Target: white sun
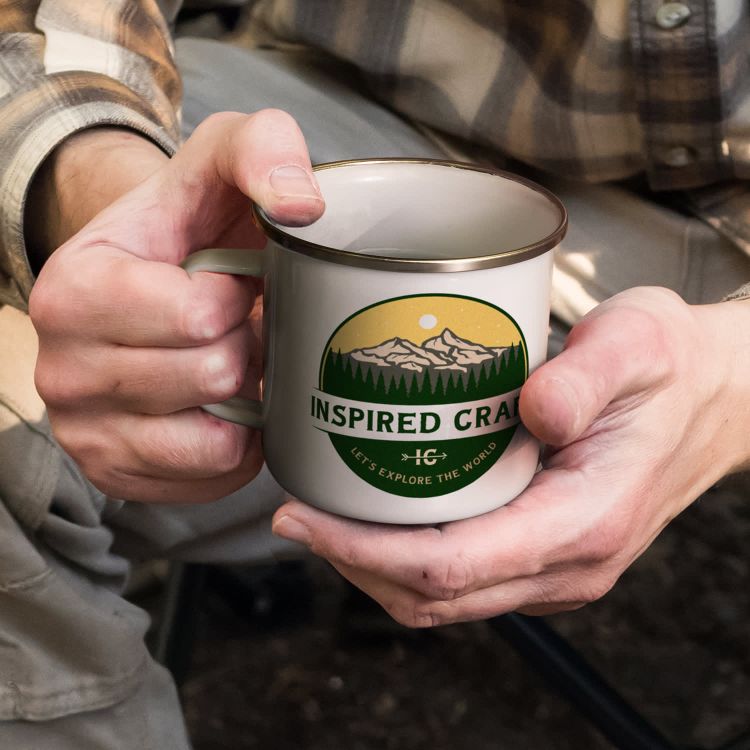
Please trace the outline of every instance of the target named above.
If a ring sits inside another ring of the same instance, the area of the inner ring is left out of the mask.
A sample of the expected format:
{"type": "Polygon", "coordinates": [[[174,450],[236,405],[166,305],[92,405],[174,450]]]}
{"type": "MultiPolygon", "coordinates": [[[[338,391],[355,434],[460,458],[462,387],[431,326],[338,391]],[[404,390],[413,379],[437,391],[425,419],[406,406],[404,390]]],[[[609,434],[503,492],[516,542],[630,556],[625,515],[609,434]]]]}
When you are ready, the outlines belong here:
{"type": "Polygon", "coordinates": [[[420,317],[419,322],[420,327],[427,330],[432,329],[436,326],[438,321],[435,315],[429,314],[425,314],[420,317]]]}

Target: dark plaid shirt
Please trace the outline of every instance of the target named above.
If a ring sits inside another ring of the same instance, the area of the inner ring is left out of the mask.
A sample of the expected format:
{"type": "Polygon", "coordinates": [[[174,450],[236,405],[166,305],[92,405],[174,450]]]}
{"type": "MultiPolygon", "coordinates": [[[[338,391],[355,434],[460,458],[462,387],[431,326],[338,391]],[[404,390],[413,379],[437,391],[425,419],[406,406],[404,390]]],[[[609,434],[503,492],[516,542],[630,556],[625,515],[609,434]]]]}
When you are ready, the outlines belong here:
{"type": "MultiPolygon", "coordinates": [[[[750,256],[750,3],[745,0],[686,0],[685,4],[653,0],[297,0],[257,0],[251,3],[245,43],[303,43],[354,65],[363,73],[374,95],[444,143],[459,144],[460,151],[496,162],[508,158],[542,170],[595,182],[644,176],[653,191],[676,191],[691,208],[750,256]]],[[[98,124],[116,124],[138,130],[170,153],[178,147],[180,87],[169,28],[181,4],[176,0],[0,0],[0,301],[24,308],[34,279],[23,248],[23,208],[30,179],[47,154],[69,134],[98,124]]],[[[747,284],[737,296],[750,296],[747,284]]]]}

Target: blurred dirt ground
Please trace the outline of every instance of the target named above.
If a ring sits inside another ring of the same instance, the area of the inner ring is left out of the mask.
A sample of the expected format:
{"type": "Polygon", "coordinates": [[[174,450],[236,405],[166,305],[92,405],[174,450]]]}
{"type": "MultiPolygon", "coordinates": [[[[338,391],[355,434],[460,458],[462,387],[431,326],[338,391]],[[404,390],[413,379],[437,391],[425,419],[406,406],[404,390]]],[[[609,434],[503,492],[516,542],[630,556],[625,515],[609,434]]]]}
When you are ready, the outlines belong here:
{"type": "MultiPolygon", "coordinates": [[[[391,622],[322,562],[313,561],[305,565],[301,580],[253,601],[247,612],[232,606],[209,585],[201,601],[191,668],[182,690],[187,720],[196,750],[254,749],[295,750],[491,750],[601,750],[612,747],[536,675],[485,622],[411,632],[391,622]]],[[[623,695],[680,748],[716,748],[750,726],[750,495],[746,477],[727,480],[676,520],[602,601],[575,612],[547,618],[623,695]]]]}

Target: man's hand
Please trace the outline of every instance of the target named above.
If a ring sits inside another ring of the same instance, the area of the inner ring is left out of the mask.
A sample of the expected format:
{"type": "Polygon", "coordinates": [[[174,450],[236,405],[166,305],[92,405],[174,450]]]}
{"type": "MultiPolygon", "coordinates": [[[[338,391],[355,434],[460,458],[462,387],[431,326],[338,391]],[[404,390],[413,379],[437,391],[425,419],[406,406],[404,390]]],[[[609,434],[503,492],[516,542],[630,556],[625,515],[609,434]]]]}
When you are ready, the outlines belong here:
{"type": "Polygon", "coordinates": [[[626,291],[599,306],[572,329],[562,353],[533,373],[522,390],[520,409],[525,425],[551,447],[543,468],[523,494],[506,506],[476,518],[430,527],[401,527],[365,523],[339,518],[293,500],[278,510],[273,521],[276,534],[305,543],[381,604],[398,622],[414,627],[485,618],[516,610],[529,614],[543,614],[576,608],[603,596],[671,519],[726,473],[750,467],[750,300],[691,308],[667,289],[641,288],[626,291]]]}
{"type": "Polygon", "coordinates": [[[145,139],[111,130],[91,131],[70,140],[58,153],[32,197],[48,221],[34,217],[38,230],[32,233],[37,258],[45,255],[45,248],[67,239],[45,262],[30,298],[30,314],[40,338],[35,384],[46,405],[55,437],[99,489],[116,498],[150,501],[207,501],[223,497],[250,481],[263,464],[258,433],[213,417],[195,407],[234,396],[241,389],[250,396],[258,387],[260,351],[251,318],[260,288],[257,281],[219,274],[197,273],[191,277],[177,265],[192,251],[211,246],[261,248],[265,241],[250,219],[250,197],[281,223],[300,225],[316,220],[325,208],[314,179],[303,136],[290,116],[273,109],[249,115],[226,113],[208,118],[170,161],[145,139]]]}

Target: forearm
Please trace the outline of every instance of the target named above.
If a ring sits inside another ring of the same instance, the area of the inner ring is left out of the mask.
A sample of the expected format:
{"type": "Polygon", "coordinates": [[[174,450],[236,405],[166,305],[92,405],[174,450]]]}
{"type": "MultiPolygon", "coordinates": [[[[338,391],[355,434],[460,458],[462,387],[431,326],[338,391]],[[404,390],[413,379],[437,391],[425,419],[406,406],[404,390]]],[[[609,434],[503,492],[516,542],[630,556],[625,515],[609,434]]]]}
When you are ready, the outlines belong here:
{"type": "MultiPolygon", "coordinates": [[[[39,225],[47,218],[46,208],[38,218],[27,209],[30,185],[37,174],[31,208],[40,206],[39,186],[48,181],[46,173],[56,161],[62,144],[77,140],[77,133],[101,127],[128,130],[161,147],[167,153],[173,153],[179,142],[178,108],[181,95],[180,80],[174,63],[168,27],[161,14],[160,5],[150,0],[116,4],[108,0],[92,0],[84,9],[75,0],[21,0],[0,12],[0,122],[0,194],[4,195],[0,210],[0,304],[8,303],[24,310],[35,276],[26,256],[26,232],[31,230],[35,245],[33,253],[37,269],[57,231],[53,210],[49,229],[39,225]],[[106,48],[106,55],[96,53],[106,48]]],[[[98,167],[89,173],[97,179],[101,172],[102,182],[114,176],[98,167]]],[[[174,10],[177,1],[162,3],[174,10]]]]}
{"type": "Polygon", "coordinates": [[[24,217],[24,229],[27,251],[33,270],[37,274],[51,253],[84,226],[105,207],[144,180],[167,161],[167,155],[152,142],[137,133],[117,128],[100,127],[78,132],[67,139],[50,154],[36,174],[29,190],[24,217]]]}

